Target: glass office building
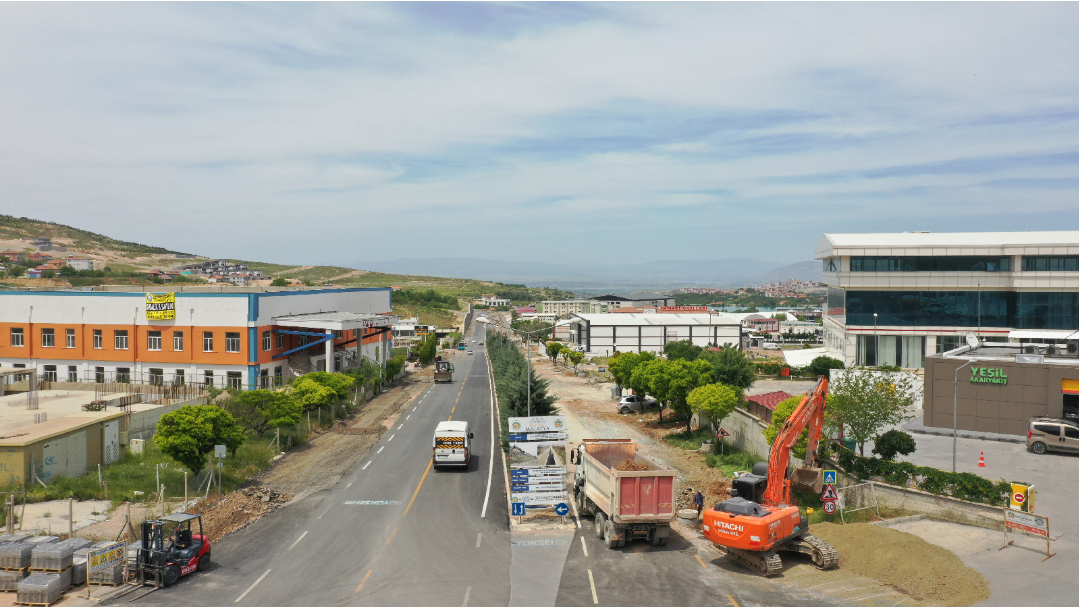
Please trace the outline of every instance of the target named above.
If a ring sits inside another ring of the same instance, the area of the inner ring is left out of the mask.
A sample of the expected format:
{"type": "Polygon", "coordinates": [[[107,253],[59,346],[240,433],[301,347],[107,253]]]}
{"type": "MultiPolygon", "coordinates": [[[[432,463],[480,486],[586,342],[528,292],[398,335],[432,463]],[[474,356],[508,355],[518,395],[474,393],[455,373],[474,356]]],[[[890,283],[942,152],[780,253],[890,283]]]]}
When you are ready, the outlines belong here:
{"type": "Polygon", "coordinates": [[[1053,332],[1079,330],[1079,232],[915,233],[886,234],[824,234],[814,256],[823,263],[822,280],[829,288],[824,314],[825,344],[848,364],[872,366],[887,364],[907,368],[924,368],[924,357],[960,347],[966,334],[975,333],[985,342],[1008,341],[1010,332],[1022,330],[1028,337],[1038,331],[1053,332]]]}

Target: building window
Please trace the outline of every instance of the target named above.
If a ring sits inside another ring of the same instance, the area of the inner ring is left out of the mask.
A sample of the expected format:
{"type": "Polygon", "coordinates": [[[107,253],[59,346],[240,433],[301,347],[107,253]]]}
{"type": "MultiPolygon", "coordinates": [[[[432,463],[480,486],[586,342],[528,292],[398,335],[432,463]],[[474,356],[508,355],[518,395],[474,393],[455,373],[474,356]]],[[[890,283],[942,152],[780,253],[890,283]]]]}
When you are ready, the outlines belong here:
{"type": "Polygon", "coordinates": [[[262,346],[264,351],[271,351],[271,335],[270,331],[263,331],[262,336],[262,346]]]}
{"type": "Polygon", "coordinates": [[[57,382],[57,365],[44,365],[44,377],[45,381],[50,382],[57,382]]]}
{"type": "Polygon", "coordinates": [[[260,389],[267,389],[270,387],[269,380],[269,369],[263,369],[260,371],[259,384],[260,389]]]}
{"type": "Polygon", "coordinates": [[[173,386],[185,386],[185,369],[176,369],[174,372],[174,377],[173,386]]]}
{"type": "Polygon", "coordinates": [[[240,333],[236,332],[227,332],[225,339],[226,352],[235,353],[240,352],[240,333]]]}
{"type": "Polygon", "coordinates": [[[55,347],[55,333],[54,329],[50,328],[42,328],[41,335],[42,347],[55,347]]]}
{"type": "Polygon", "coordinates": [[[79,382],[78,373],[78,367],[73,365],[68,366],[68,375],[67,382],[79,382]]]}
{"type": "Polygon", "coordinates": [[[10,332],[11,338],[11,346],[16,347],[20,347],[24,346],[24,337],[22,328],[12,328],[10,332]]]}
{"type": "Polygon", "coordinates": [[[278,366],[274,368],[274,386],[282,386],[283,382],[282,366],[278,366]]]}
{"type": "Polygon", "coordinates": [[[70,328],[66,330],[66,348],[76,348],[75,330],[70,328]]]}
{"type": "Polygon", "coordinates": [[[931,271],[948,272],[1004,272],[1011,271],[1011,258],[1004,256],[859,256],[850,258],[851,272],[927,272],[931,271]]]}
{"type": "Polygon", "coordinates": [[[159,351],[162,349],[161,338],[161,331],[148,331],[148,350],[153,351],[159,351]]]}
{"type": "Polygon", "coordinates": [[[214,386],[214,375],[212,370],[205,370],[204,373],[204,384],[207,386],[214,386]]]}
{"type": "Polygon", "coordinates": [[[130,368],[124,368],[118,367],[116,370],[116,382],[121,383],[130,383],[130,368]]]}
{"type": "Polygon", "coordinates": [[[242,389],[242,372],[227,372],[227,387],[235,389],[242,389]]]}
{"type": "Polygon", "coordinates": [[[149,376],[149,382],[154,385],[162,385],[164,382],[164,378],[163,369],[156,368],[152,368],[148,370],[149,376]]]}
{"type": "Polygon", "coordinates": [[[1079,271],[1079,256],[1023,256],[1022,261],[1022,271],[1079,271]]]}
{"type": "Polygon", "coordinates": [[[95,368],[95,383],[105,383],[106,378],[105,375],[105,368],[99,366],[95,368]]]}
{"type": "Polygon", "coordinates": [[[874,312],[877,316],[877,326],[963,327],[1006,328],[1044,330],[1075,330],[1075,320],[1079,315],[1079,292],[1049,292],[973,291],[865,291],[846,290],[846,321],[849,326],[874,327],[874,312]]]}
{"type": "Polygon", "coordinates": [[[277,349],[285,349],[285,342],[286,334],[279,333],[276,335],[277,345],[277,349]]]}
{"type": "Polygon", "coordinates": [[[128,334],[127,330],[115,330],[114,335],[115,349],[120,350],[128,350],[128,334]]]}
{"type": "Polygon", "coordinates": [[[93,347],[96,349],[103,349],[103,339],[101,330],[93,330],[93,347]]]}
{"type": "Polygon", "coordinates": [[[203,346],[204,352],[213,352],[213,333],[208,331],[203,333],[203,346]]]}
{"type": "Polygon", "coordinates": [[[823,265],[822,272],[838,272],[839,264],[839,258],[835,257],[832,257],[823,259],[823,265]]]}
{"type": "Polygon", "coordinates": [[[184,351],[184,336],[183,332],[179,331],[173,331],[173,345],[174,351],[184,351]]]}

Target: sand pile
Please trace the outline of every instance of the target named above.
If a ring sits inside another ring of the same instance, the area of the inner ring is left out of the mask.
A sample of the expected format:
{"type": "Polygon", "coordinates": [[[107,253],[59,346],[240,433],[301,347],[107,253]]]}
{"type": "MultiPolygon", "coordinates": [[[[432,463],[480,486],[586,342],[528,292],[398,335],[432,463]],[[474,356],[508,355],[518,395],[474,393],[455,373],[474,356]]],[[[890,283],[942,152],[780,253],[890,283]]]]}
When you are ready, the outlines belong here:
{"type": "Polygon", "coordinates": [[[198,504],[193,510],[202,514],[204,531],[212,543],[225,536],[242,528],[288,502],[291,496],[264,488],[253,487],[235,491],[225,496],[220,500],[198,504]]]}
{"type": "Polygon", "coordinates": [[[626,459],[617,466],[617,470],[622,471],[642,471],[651,469],[649,465],[634,462],[632,459],[626,459]]]}
{"type": "Polygon", "coordinates": [[[875,579],[919,600],[931,600],[947,607],[963,607],[988,599],[990,594],[988,581],[978,572],[964,565],[959,557],[946,549],[929,543],[917,536],[885,527],[863,523],[843,525],[827,523],[815,523],[810,532],[833,545],[838,550],[840,568],[875,579]]]}

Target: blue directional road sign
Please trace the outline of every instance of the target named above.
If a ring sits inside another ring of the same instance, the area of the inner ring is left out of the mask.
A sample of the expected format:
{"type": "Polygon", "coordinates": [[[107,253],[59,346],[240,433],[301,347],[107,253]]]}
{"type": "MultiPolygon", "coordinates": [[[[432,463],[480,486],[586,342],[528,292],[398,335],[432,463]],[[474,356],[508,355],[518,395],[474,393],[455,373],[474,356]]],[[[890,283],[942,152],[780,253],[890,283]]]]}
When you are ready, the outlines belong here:
{"type": "Polygon", "coordinates": [[[509,434],[509,442],[523,442],[528,440],[528,434],[509,434]]]}
{"type": "Polygon", "coordinates": [[[521,503],[512,503],[512,515],[517,516],[521,516],[525,515],[525,504],[521,503]]]}
{"type": "Polygon", "coordinates": [[[832,485],[836,484],[837,480],[837,474],[835,470],[823,470],[823,484],[828,485],[832,485]]]}
{"type": "Polygon", "coordinates": [[[555,506],[555,513],[560,516],[566,516],[569,512],[569,506],[565,503],[560,503],[555,506]]]}

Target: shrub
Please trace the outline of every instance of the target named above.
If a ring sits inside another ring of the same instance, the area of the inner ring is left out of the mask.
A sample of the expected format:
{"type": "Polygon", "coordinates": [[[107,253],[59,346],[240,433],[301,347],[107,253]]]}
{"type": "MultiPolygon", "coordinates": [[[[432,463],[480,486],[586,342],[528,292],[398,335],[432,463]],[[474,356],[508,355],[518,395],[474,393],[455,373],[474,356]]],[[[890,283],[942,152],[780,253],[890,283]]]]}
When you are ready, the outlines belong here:
{"type": "Polygon", "coordinates": [[[912,453],[916,450],[916,443],[911,435],[900,430],[893,429],[877,436],[874,441],[874,446],[872,453],[881,457],[882,459],[894,461],[897,454],[908,455],[912,453]]]}
{"type": "Polygon", "coordinates": [[[966,501],[999,506],[1008,501],[1012,483],[1003,480],[995,482],[970,473],[952,473],[929,467],[918,466],[908,462],[894,462],[872,457],[862,457],[846,449],[841,449],[838,458],[843,469],[861,479],[872,478],[880,478],[889,483],[901,486],[914,486],[926,492],[947,496],[966,501]]]}

